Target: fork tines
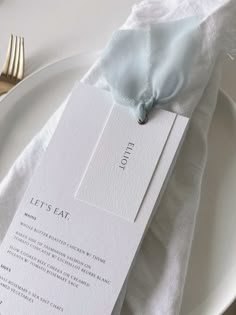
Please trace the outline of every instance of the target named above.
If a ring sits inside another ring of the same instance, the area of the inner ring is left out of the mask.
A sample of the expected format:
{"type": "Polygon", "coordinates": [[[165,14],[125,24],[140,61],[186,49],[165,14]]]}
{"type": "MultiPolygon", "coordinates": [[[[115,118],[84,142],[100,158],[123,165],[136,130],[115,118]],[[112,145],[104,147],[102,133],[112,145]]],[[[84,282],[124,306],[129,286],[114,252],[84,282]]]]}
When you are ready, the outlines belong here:
{"type": "Polygon", "coordinates": [[[1,75],[5,76],[10,79],[15,81],[19,81],[23,79],[24,73],[24,39],[23,37],[15,36],[11,35],[10,37],[7,55],[6,58],[1,75]]]}

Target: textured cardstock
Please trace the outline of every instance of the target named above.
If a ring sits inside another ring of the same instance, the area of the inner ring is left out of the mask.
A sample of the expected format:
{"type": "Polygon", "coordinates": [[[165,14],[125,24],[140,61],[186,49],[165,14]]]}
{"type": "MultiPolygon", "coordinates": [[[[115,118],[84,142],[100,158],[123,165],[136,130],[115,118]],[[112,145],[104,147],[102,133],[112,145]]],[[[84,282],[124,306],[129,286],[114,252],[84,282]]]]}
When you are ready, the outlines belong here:
{"type": "Polygon", "coordinates": [[[137,215],[153,174],[169,136],[171,130],[176,118],[176,114],[162,110],[154,111],[154,114],[147,124],[143,125],[138,124],[132,115],[128,112],[126,107],[115,105],[113,108],[90,161],[77,191],[76,198],[86,202],[96,207],[100,208],[129,221],[134,222],[137,215]]]}

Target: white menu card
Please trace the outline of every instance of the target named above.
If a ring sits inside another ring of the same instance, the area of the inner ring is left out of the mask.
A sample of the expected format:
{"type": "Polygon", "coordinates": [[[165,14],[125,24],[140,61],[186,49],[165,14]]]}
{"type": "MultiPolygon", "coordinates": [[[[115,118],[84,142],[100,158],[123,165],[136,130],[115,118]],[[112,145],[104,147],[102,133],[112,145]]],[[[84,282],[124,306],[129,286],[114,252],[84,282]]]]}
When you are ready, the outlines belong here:
{"type": "Polygon", "coordinates": [[[74,90],[47,150],[31,181],[0,248],[0,315],[64,314],[69,315],[110,315],[141,243],[142,239],[156,208],[183,138],[189,119],[167,111],[155,110],[146,125],[139,125],[130,114],[126,107],[114,105],[111,95],[107,92],[79,83],[74,90]]]}

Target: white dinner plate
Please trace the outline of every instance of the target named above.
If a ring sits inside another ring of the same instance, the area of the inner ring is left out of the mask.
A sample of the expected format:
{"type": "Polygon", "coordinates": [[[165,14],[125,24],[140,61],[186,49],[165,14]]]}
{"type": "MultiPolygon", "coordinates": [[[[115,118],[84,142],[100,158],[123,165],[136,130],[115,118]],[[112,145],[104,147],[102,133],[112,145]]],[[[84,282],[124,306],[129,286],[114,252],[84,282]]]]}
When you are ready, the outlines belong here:
{"type": "Polygon", "coordinates": [[[184,293],[181,315],[219,315],[223,313],[233,301],[236,296],[236,184],[236,105],[231,98],[222,92],[220,92],[218,98],[216,109],[211,126],[208,139],[208,159],[203,181],[201,201],[197,219],[189,266],[184,293]]]}
{"type": "Polygon", "coordinates": [[[37,71],[26,78],[7,94],[0,102],[0,182],[14,161],[23,149],[32,138],[41,128],[46,122],[51,115],[62,103],[73,87],[75,81],[81,79],[93,63],[98,58],[98,53],[83,53],[56,62],[37,71]]]}
{"type": "MultiPolygon", "coordinates": [[[[236,239],[236,212],[234,208],[236,203],[236,194],[234,190],[236,183],[236,110],[232,101],[222,93],[220,94],[209,137],[209,154],[207,168],[202,190],[202,199],[197,221],[196,229],[185,288],[181,315],[219,315],[234,300],[236,289],[236,253],[235,249],[236,239]]],[[[13,89],[0,103],[0,181],[4,176],[10,167],[25,146],[63,101],[71,90],[75,81],[80,79],[96,58],[98,54],[81,54],[57,62],[42,69],[31,75],[13,89]]]]}

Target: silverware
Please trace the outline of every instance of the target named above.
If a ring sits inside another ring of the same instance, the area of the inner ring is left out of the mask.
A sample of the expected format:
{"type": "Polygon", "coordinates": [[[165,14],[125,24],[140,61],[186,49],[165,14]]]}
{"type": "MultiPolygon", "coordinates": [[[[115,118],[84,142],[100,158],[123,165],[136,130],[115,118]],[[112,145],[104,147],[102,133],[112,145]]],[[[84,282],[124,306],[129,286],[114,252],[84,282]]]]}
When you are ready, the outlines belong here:
{"type": "Polygon", "coordinates": [[[8,51],[6,57],[6,58],[2,71],[0,75],[0,95],[7,93],[7,92],[19,82],[23,79],[24,75],[25,54],[24,51],[24,39],[23,37],[15,36],[11,35],[10,37],[8,51]]]}

